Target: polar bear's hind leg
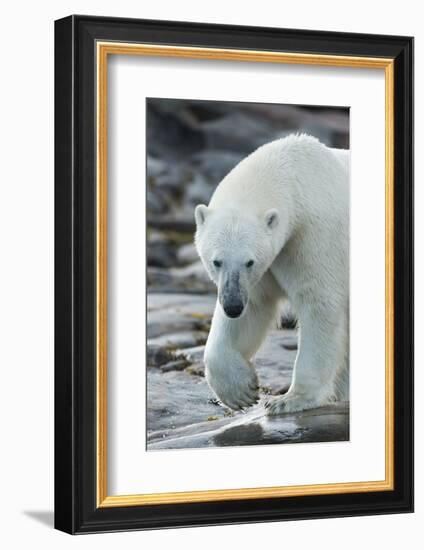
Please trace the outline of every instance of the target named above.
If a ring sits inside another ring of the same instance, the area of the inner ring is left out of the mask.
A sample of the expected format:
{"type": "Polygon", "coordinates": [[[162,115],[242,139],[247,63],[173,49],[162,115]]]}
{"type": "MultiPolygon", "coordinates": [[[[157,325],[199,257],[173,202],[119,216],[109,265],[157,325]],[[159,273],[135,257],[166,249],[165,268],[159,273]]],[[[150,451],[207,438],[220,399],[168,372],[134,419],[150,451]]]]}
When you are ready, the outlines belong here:
{"type": "Polygon", "coordinates": [[[337,314],[324,317],[312,308],[300,316],[300,345],[294,368],[292,382],[288,392],[282,396],[269,400],[265,404],[267,414],[271,416],[285,413],[290,413],[323,406],[344,398],[346,383],[348,386],[347,361],[347,349],[348,343],[346,335],[345,311],[341,311],[337,314]]]}

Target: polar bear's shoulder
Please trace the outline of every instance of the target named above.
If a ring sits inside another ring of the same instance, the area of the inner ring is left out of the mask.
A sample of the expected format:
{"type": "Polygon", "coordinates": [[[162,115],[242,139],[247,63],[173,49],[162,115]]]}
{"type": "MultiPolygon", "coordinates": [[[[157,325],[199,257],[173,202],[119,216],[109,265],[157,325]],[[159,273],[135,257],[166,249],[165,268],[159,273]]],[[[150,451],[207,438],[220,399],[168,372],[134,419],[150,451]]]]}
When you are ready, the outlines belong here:
{"type": "Polygon", "coordinates": [[[246,158],[253,161],[258,162],[258,161],[267,162],[267,159],[274,160],[276,155],[286,160],[293,159],[298,160],[302,158],[306,159],[310,159],[314,157],[332,156],[334,154],[341,159],[347,157],[348,151],[340,149],[331,148],[327,146],[315,137],[307,134],[299,133],[295,133],[268,143],[263,145],[246,158]]]}
{"type": "Polygon", "coordinates": [[[246,172],[267,174],[268,177],[274,175],[276,170],[281,172],[283,170],[287,175],[309,170],[314,174],[320,167],[325,166],[330,169],[333,167],[337,172],[342,167],[345,174],[349,168],[349,150],[331,148],[326,145],[313,136],[306,134],[292,134],[286,137],[275,140],[260,147],[245,159],[246,163],[244,167],[242,167],[244,160],[239,166],[246,172]]]}
{"type": "Polygon", "coordinates": [[[237,177],[239,174],[243,176],[246,171],[260,171],[264,173],[278,169],[283,165],[287,168],[300,162],[303,164],[314,163],[318,160],[326,159],[333,159],[335,156],[344,162],[347,157],[348,151],[339,150],[330,148],[311,135],[299,133],[295,133],[262,145],[243,160],[230,172],[229,176],[237,177]]]}
{"type": "Polygon", "coordinates": [[[315,137],[304,133],[294,133],[287,136],[279,138],[271,142],[265,144],[258,148],[251,156],[255,155],[256,153],[266,155],[275,150],[282,152],[296,152],[316,150],[326,146],[315,137]]]}
{"type": "Polygon", "coordinates": [[[290,186],[290,182],[301,182],[309,186],[310,182],[317,179],[317,174],[332,171],[336,177],[340,171],[344,178],[347,174],[348,160],[348,151],[331,149],[314,137],[306,134],[292,134],[263,145],[246,157],[221,181],[211,199],[210,206],[217,208],[224,207],[232,203],[237,207],[244,207],[250,210],[263,210],[280,201],[283,188],[290,186]]]}

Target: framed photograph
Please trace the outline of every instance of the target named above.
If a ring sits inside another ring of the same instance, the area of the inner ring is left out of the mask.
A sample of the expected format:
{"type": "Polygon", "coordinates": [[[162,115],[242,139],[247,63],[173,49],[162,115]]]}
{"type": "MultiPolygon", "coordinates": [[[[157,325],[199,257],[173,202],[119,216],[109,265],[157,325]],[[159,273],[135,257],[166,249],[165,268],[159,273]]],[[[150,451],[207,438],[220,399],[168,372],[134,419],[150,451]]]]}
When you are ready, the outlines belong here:
{"type": "Polygon", "coordinates": [[[413,38],[404,37],[77,16],[71,16],[55,22],[55,527],[72,534],[125,530],[409,512],[413,506],[413,38]]]}

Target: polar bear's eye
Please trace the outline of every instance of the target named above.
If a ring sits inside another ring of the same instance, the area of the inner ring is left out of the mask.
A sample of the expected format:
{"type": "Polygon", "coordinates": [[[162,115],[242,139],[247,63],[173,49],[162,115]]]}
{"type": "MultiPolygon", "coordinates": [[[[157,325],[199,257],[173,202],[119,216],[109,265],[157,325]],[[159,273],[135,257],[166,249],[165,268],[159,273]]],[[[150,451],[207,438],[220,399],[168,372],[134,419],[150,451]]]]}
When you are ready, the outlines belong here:
{"type": "Polygon", "coordinates": [[[222,266],[222,262],[217,260],[214,260],[213,262],[214,266],[218,268],[222,266]]]}
{"type": "Polygon", "coordinates": [[[247,268],[249,268],[253,266],[254,262],[253,260],[250,260],[245,264],[247,268]]]}

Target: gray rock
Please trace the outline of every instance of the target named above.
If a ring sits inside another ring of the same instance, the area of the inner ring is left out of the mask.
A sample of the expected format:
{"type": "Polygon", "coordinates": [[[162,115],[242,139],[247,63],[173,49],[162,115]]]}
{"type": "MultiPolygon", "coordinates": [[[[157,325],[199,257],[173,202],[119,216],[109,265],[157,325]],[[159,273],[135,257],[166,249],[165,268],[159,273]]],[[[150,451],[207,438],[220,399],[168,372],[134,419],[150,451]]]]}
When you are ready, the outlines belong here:
{"type": "Polygon", "coordinates": [[[150,291],[157,289],[163,292],[180,292],[184,291],[188,294],[193,293],[209,293],[215,291],[215,286],[206,273],[200,260],[187,266],[174,268],[162,269],[153,267],[147,269],[147,281],[150,291]]]}
{"type": "Polygon", "coordinates": [[[294,350],[287,350],[282,347],[282,343],[285,339],[289,338],[293,340],[297,340],[297,335],[294,331],[286,330],[276,330],[269,333],[266,340],[254,358],[254,362],[257,368],[259,377],[260,385],[265,393],[276,394],[280,393],[282,388],[287,386],[291,383],[292,371],[297,352],[294,350]]]}
{"type": "Polygon", "coordinates": [[[190,213],[182,215],[180,214],[169,214],[158,217],[149,217],[148,222],[149,229],[150,228],[158,229],[164,231],[173,231],[177,233],[188,234],[187,240],[192,240],[195,230],[195,221],[192,207],[190,206],[190,213]]]}
{"type": "Polygon", "coordinates": [[[206,421],[212,415],[224,416],[224,410],[220,407],[211,403],[214,396],[204,379],[198,376],[193,376],[183,371],[177,371],[163,372],[159,369],[148,369],[147,377],[148,381],[148,396],[147,421],[148,441],[163,437],[170,436],[175,428],[206,421]]]}
{"type": "Polygon", "coordinates": [[[188,362],[193,363],[203,361],[203,358],[205,346],[201,345],[202,346],[195,346],[195,347],[178,350],[175,353],[176,357],[181,358],[185,358],[188,362]]]}
{"type": "Polygon", "coordinates": [[[147,365],[153,367],[159,367],[169,362],[174,359],[174,355],[169,351],[162,346],[158,345],[151,344],[147,344],[147,365]]]}
{"type": "Polygon", "coordinates": [[[198,261],[199,257],[194,243],[187,243],[178,248],[177,255],[178,264],[183,265],[191,264],[198,261]]]}
{"type": "Polygon", "coordinates": [[[164,241],[160,242],[150,242],[147,251],[147,262],[148,266],[167,268],[175,266],[177,262],[176,256],[176,252],[175,247],[168,242],[164,241]]]}
{"type": "Polygon", "coordinates": [[[298,341],[297,336],[295,336],[289,335],[291,336],[286,336],[281,339],[281,346],[287,350],[297,350],[298,348],[298,341]]]}
{"type": "Polygon", "coordinates": [[[147,120],[147,146],[149,156],[162,159],[175,160],[179,160],[190,154],[203,148],[205,143],[204,134],[198,126],[196,119],[191,115],[189,109],[183,104],[181,100],[170,100],[152,98],[148,99],[147,120]]]}
{"type": "Polygon", "coordinates": [[[157,287],[171,285],[174,279],[171,273],[167,269],[163,269],[152,267],[147,267],[147,283],[149,287],[150,292],[157,287]]]}
{"type": "Polygon", "coordinates": [[[149,312],[165,310],[167,312],[174,310],[188,314],[200,314],[211,317],[213,313],[216,301],[216,295],[188,295],[184,293],[176,293],[172,295],[162,294],[149,294],[147,299],[148,309],[149,312]]]}
{"type": "Polygon", "coordinates": [[[235,110],[223,117],[206,123],[202,126],[206,137],[206,146],[210,149],[217,149],[224,150],[246,154],[253,152],[256,148],[273,139],[275,133],[266,122],[259,118],[244,112],[235,110]]]}
{"type": "Polygon", "coordinates": [[[198,173],[194,175],[194,176],[189,185],[186,186],[185,196],[185,200],[189,205],[193,207],[193,213],[194,211],[194,206],[198,204],[208,204],[215,188],[215,186],[210,185],[206,179],[202,174],[198,173]]]}
{"type": "MultiPolygon", "coordinates": [[[[200,362],[187,366],[184,371],[191,375],[200,376],[204,377],[205,375],[205,366],[203,362],[200,362]]],[[[214,404],[219,404],[218,400],[213,400],[214,404]]]]}
{"type": "Polygon", "coordinates": [[[217,150],[208,150],[197,153],[191,159],[192,164],[205,176],[207,180],[215,186],[241,161],[244,155],[243,154],[229,151],[216,149],[217,150]]]}
{"type": "Polygon", "coordinates": [[[169,334],[181,332],[208,332],[210,325],[210,321],[215,305],[216,297],[208,295],[185,294],[179,293],[173,294],[153,293],[149,292],[147,298],[147,306],[148,310],[147,321],[147,333],[149,339],[165,336],[169,334]]]}
{"type": "Polygon", "coordinates": [[[184,370],[188,365],[187,361],[186,361],[182,359],[173,361],[170,362],[160,366],[162,372],[179,371],[184,370]]]}
{"type": "Polygon", "coordinates": [[[180,163],[174,163],[164,172],[155,177],[154,183],[156,187],[175,196],[180,196],[183,192],[185,184],[192,180],[192,171],[187,167],[180,163]]]}
{"type": "Polygon", "coordinates": [[[178,277],[192,280],[196,280],[200,281],[206,285],[210,285],[214,290],[215,287],[211,281],[199,257],[196,261],[185,267],[171,269],[173,274],[178,277]]]}
{"type": "Polygon", "coordinates": [[[155,178],[166,171],[168,167],[168,164],[162,160],[155,158],[151,156],[147,156],[146,164],[147,174],[149,178],[155,178]]]}
{"type": "Polygon", "coordinates": [[[161,311],[148,314],[147,336],[149,340],[161,336],[174,332],[194,331],[206,329],[206,324],[205,319],[200,319],[172,311],[168,313],[161,311]]]}
{"type": "Polygon", "coordinates": [[[150,186],[147,190],[146,201],[147,199],[147,213],[148,217],[154,216],[156,215],[165,213],[168,209],[168,205],[166,199],[161,191],[156,188],[151,189],[150,186]]]}
{"type": "Polygon", "coordinates": [[[192,348],[200,344],[205,344],[207,337],[207,332],[192,330],[193,331],[188,331],[164,334],[148,340],[148,345],[154,345],[169,349],[177,349],[192,348]]]}

